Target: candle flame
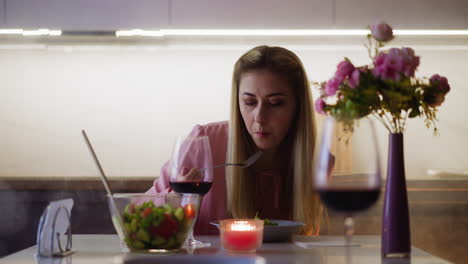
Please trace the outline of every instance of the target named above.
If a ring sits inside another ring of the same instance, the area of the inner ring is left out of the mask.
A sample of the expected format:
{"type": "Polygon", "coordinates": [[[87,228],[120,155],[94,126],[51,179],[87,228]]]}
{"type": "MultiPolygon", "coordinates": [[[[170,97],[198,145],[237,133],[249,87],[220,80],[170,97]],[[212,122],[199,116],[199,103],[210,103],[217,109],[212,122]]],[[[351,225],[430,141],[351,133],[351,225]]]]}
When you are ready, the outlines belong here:
{"type": "Polygon", "coordinates": [[[248,231],[255,230],[255,226],[251,225],[248,221],[237,221],[231,224],[231,230],[236,231],[248,231]]]}

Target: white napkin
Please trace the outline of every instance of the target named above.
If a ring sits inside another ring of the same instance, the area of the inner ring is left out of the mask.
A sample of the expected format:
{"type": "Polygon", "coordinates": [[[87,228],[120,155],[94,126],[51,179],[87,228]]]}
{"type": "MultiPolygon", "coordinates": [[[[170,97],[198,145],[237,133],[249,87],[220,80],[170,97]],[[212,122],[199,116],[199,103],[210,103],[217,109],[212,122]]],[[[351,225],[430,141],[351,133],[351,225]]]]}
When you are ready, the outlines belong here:
{"type": "MultiPolygon", "coordinates": [[[[346,241],[342,240],[329,240],[325,241],[311,241],[307,242],[295,241],[294,244],[300,247],[308,249],[310,248],[323,247],[343,247],[347,246],[346,243],[346,241]]],[[[351,242],[349,246],[361,246],[357,243],[351,242]]]]}
{"type": "MultiPolygon", "coordinates": [[[[70,223],[66,212],[66,210],[71,218],[71,212],[73,205],[73,199],[63,199],[65,200],[51,201],[43,213],[39,223],[37,237],[37,255],[40,256],[50,257],[57,253],[60,253],[59,245],[60,241],[56,237],[58,232],[62,241],[67,241],[67,237],[66,232],[70,223]],[[54,227],[54,219],[56,216],[55,223],[54,227]]],[[[65,250],[66,244],[62,242],[61,245],[62,249],[65,250]]]]}

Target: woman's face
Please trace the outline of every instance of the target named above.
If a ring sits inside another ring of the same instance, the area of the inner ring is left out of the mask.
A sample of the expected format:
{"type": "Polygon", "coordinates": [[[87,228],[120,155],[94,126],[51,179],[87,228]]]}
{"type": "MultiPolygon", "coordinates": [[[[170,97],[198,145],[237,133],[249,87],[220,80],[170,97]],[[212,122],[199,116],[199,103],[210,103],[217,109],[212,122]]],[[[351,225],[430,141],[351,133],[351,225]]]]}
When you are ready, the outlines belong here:
{"type": "Polygon", "coordinates": [[[239,89],[239,104],[241,114],[248,132],[253,139],[257,147],[262,150],[274,150],[280,144],[287,134],[295,114],[296,104],[294,92],[285,79],[267,70],[255,70],[241,74],[239,89]]]}

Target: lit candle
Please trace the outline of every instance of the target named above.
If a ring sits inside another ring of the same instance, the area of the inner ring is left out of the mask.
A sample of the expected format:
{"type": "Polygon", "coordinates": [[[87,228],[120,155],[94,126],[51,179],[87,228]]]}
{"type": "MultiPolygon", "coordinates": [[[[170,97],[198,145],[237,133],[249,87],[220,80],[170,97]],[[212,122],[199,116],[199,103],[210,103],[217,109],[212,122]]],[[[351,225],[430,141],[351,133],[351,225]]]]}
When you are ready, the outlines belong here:
{"type": "Polygon", "coordinates": [[[259,220],[249,219],[230,219],[226,220],[220,220],[221,240],[222,246],[226,249],[232,251],[253,252],[257,249],[262,245],[263,231],[263,221],[259,220]]]}

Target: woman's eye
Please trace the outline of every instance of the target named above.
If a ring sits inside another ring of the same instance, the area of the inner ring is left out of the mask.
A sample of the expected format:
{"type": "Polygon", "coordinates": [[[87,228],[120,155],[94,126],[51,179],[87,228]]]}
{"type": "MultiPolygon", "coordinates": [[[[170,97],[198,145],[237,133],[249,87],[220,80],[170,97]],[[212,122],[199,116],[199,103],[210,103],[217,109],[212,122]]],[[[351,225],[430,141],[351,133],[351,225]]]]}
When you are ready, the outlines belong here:
{"type": "Polygon", "coordinates": [[[283,102],[281,101],[273,101],[269,103],[271,104],[270,105],[274,107],[283,105],[283,102]]]}
{"type": "Polygon", "coordinates": [[[245,101],[244,104],[248,106],[253,106],[257,103],[254,101],[245,101]]]}

